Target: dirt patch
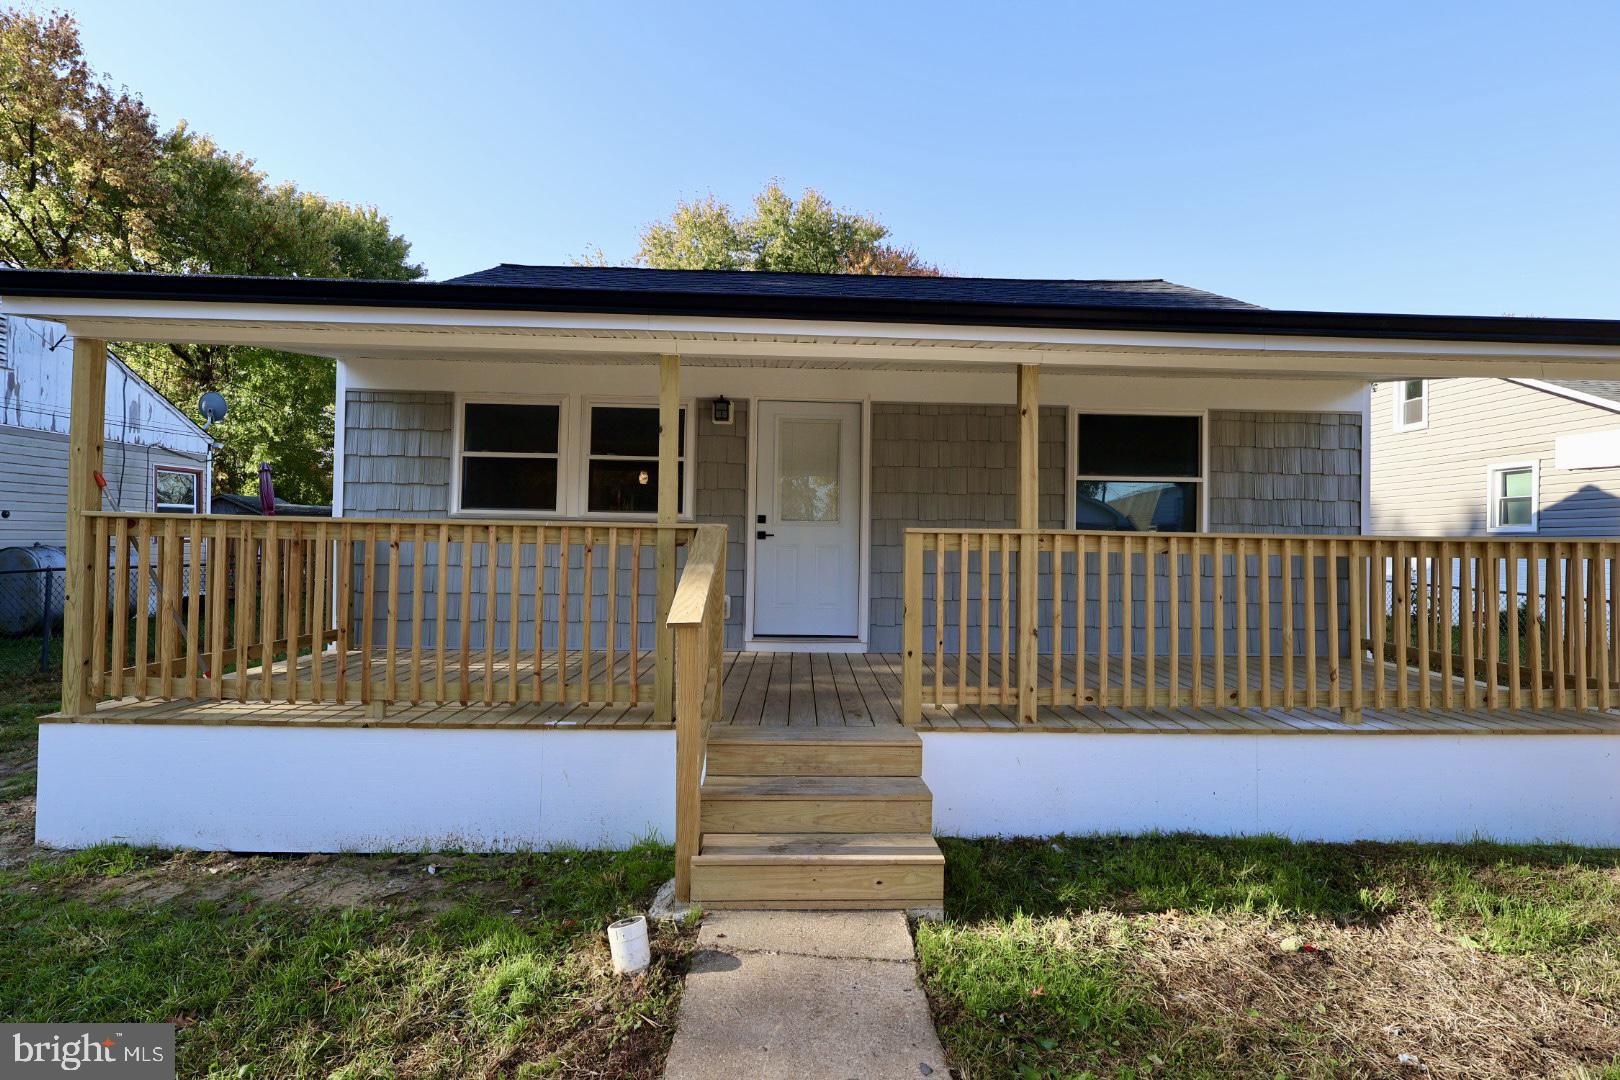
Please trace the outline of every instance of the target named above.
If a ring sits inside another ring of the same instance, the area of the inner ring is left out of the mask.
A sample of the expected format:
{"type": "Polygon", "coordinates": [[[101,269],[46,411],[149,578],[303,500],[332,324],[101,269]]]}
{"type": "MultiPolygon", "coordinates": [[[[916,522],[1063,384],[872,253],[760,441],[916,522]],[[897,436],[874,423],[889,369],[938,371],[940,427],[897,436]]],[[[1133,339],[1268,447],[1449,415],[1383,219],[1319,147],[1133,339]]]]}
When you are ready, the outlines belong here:
{"type": "Polygon", "coordinates": [[[1221,1042],[1220,1057],[1241,1062],[1258,1043],[1274,1054],[1280,1046],[1299,1045],[1301,1073],[1326,1057],[1344,1060],[1351,1073],[1385,1077],[1452,1077],[1488,1080],[1538,1076],[1568,1076],[1620,1058],[1620,1015],[1602,1005],[1561,991],[1528,961],[1484,953],[1438,931],[1425,912],[1389,917],[1374,927],[1313,922],[1290,928],[1253,915],[1191,916],[1171,914],[1133,919],[1143,948],[1132,964],[1150,981],[1166,1015],[1221,1042]]]}
{"type": "Polygon", "coordinates": [[[29,796],[0,803],[0,871],[22,866],[35,856],[37,850],[34,845],[35,797],[29,796]]]}

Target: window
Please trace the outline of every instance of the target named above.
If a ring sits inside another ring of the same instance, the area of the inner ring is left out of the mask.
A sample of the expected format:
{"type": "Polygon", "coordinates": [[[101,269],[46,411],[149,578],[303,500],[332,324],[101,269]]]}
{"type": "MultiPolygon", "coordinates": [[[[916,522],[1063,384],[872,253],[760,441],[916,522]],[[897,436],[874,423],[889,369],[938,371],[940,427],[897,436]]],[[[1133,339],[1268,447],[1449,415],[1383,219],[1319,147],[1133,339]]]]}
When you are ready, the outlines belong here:
{"type": "Polygon", "coordinates": [[[524,403],[468,401],[462,403],[459,474],[459,508],[463,510],[557,512],[559,508],[559,454],[561,442],[561,406],[555,403],[524,403]]]}
{"type": "Polygon", "coordinates": [[[1427,380],[1405,380],[1395,384],[1394,427],[1397,431],[1412,430],[1425,428],[1427,423],[1427,380]]]}
{"type": "MultiPolygon", "coordinates": [[[[657,512],[659,415],[658,407],[604,404],[590,404],[587,409],[588,428],[585,485],[586,514],[653,514],[657,512]]],[[[679,513],[686,511],[686,409],[681,407],[677,437],[678,470],[677,483],[679,513]]]]}
{"type": "Polygon", "coordinates": [[[1078,413],[1076,423],[1075,528],[1127,531],[1197,531],[1203,484],[1203,420],[1197,415],[1148,415],[1078,413]]]}
{"type": "Polygon", "coordinates": [[[1536,531],[1538,488],[1538,466],[1532,462],[1490,467],[1488,471],[1488,532],[1517,532],[1530,533],[1536,531]]]}
{"type": "Polygon", "coordinates": [[[156,466],[154,470],[154,508],[157,513],[201,513],[202,472],[196,469],[156,466]]]}

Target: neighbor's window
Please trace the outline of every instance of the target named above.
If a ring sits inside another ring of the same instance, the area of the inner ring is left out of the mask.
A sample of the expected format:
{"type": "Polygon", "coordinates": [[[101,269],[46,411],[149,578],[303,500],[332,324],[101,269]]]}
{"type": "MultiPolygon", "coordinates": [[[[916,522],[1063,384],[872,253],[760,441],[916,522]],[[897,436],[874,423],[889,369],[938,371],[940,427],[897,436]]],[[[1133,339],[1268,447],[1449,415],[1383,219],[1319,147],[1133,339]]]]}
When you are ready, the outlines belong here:
{"type": "Polygon", "coordinates": [[[1537,475],[1535,465],[1530,463],[1492,467],[1489,471],[1489,530],[1493,532],[1534,532],[1536,528],[1537,475]]]}
{"type": "MultiPolygon", "coordinates": [[[[593,514],[652,514],[657,512],[658,476],[659,409],[655,407],[615,405],[591,405],[588,410],[588,440],[586,470],[586,512],[593,514]]],[[[681,409],[677,436],[678,468],[677,487],[679,512],[685,512],[685,475],[686,409],[681,409]]]]}
{"type": "Polygon", "coordinates": [[[556,512],[558,508],[561,407],[555,403],[540,404],[468,401],[462,407],[459,509],[473,510],[556,512]]]}
{"type": "Polygon", "coordinates": [[[154,468],[154,506],[157,513],[201,513],[202,485],[202,472],[199,470],[158,466],[154,468]]]}
{"type": "Polygon", "coordinates": [[[1428,393],[1427,380],[1405,380],[1395,384],[1395,400],[1394,426],[1396,430],[1408,430],[1426,427],[1428,393]]]}
{"type": "Polygon", "coordinates": [[[1201,416],[1100,414],[1077,414],[1075,528],[1129,531],[1197,531],[1203,479],[1201,416]]]}

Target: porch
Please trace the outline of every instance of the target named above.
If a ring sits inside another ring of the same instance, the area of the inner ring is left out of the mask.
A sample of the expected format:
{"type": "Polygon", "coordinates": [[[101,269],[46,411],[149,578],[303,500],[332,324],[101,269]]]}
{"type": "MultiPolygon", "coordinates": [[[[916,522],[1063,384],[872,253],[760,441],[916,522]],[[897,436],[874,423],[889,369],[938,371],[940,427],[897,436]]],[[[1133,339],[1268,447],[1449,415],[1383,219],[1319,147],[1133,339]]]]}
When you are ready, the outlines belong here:
{"type": "MultiPolygon", "coordinates": [[[[1019,732],[1111,734],[1453,734],[1620,734],[1620,714],[1574,709],[1365,708],[1360,723],[1344,723],[1339,710],[1325,707],[1109,706],[1041,705],[1034,725],[1019,724],[1014,705],[928,705],[923,710],[917,731],[1019,732]]],[[[480,683],[474,681],[471,704],[401,703],[380,715],[357,702],[297,703],[190,698],[106,700],[78,723],[233,726],[478,729],[668,730],[669,724],[656,719],[652,704],[559,702],[482,704],[480,683]]],[[[877,727],[900,724],[903,660],[899,654],[828,652],[769,653],[732,651],[725,654],[722,710],[714,726],[747,729],[877,727]]],[[[1125,684],[1118,658],[1112,661],[1111,685],[1125,684]]],[[[1001,683],[997,659],[991,658],[988,677],[993,685],[1001,683]]],[[[357,686],[362,661],[350,658],[350,676],[357,686]]],[[[335,683],[334,660],[325,656],[328,683],[335,683]]],[[[496,679],[505,686],[504,661],[496,665],[496,679]]],[[[932,659],[923,666],[924,682],[932,680],[932,659]]],[[[1191,659],[1182,661],[1183,678],[1191,678],[1191,659]]],[[[556,676],[542,667],[542,682],[554,682],[556,676]]],[[[1137,680],[1145,678],[1145,663],[1136,662],[1137,680]]],[[[409,668],[409,653],[398,656],[396,664],[409,668]]],[[[528,664],[519,662],[520,683],[526,678],[528,664]]],[[[309,657],[299,659],[300,672],[308,672],[309,657]]],[[[423,680],[436,678],[430,665],[423,680]]],[[[379,655],[372,665],[387,666],[379,655]]],[[[977,661],[968,672],[976,679],[977,661]]],[[[650,662],[642,661],[650,680],[650,662]]],[[[1250,689],[1258,696],[1257,678],[1250,689]]]]}

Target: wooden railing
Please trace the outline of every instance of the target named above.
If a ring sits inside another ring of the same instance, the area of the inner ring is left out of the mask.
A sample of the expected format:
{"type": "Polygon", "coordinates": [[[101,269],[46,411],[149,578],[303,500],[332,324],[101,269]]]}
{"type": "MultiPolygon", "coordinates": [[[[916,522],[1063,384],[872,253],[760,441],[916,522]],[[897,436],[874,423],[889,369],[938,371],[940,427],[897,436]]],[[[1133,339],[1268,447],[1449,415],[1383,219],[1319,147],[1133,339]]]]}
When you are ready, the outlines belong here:
{"type": "Polygon", "coordinates": [[[726,533],[724,526],[702,526],[692,543],[667,621],[675,632],[676,682],[676,899],[690,901],[690,863],[700,845],[701,785],[709,732],[722,706],[725,613],[726,533]]]}
{"type": "Polygon", "coordinates": [[[698,527],[633,523],[370,519],[309,519],[94,513],[89,520],[93,604],[89,685],[94,697],[174,697],[248,701],[363,703],[380,711],[392,703],[527,704],[634,704],[673,700],[673,650],[658,650],[660,578],[672,596],[680,554],[698,527]]]}
{"type": "Polygon", "coordinates": [[[1145,534],[1051,531],[955,530],[908,531],[904,567],[903,720],[916,724],[924,706],[1016,707],[1019,720],[1035,722],[1039,707],[1329,707],[1357,722],[1364,707],[1608,708],[1620,693],[1620,637],[1613,628],[1620,609],[1620,543],[1610,540],[1547,541],[1214,534],[1145,534]],[[1036,544],[1037,587],[1020,588],[1019,555],[1036,544]]]}

